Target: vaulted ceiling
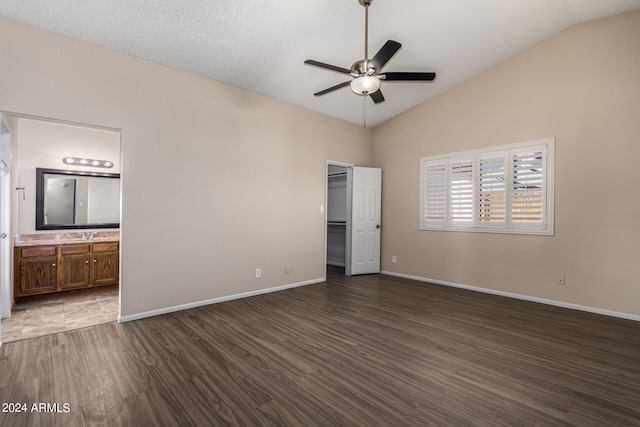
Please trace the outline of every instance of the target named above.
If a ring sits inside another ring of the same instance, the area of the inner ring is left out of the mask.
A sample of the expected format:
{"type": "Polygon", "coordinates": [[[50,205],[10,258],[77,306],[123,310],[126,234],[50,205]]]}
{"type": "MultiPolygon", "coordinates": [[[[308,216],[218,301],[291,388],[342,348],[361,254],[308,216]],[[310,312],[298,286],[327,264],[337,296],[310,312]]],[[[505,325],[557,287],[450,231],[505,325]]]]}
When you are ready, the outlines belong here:
{"type": "Polygon", "coordinates": [[[389,38],[402,43],[403,47],[389,63],[385,71],[435,71],[438,77],[431,83],[382,82],[385,103],[375,104],[370,99],[356,95],[347,87],[320,97],[313,97],[314,93],[350,79],[345,75],[305,65],[305,59],[312,59],[346,68],[364,56],[364,9],[357,0],[271,0],[267,1],[175,0],[140,1],[120,0],[0,0],[0,16],[83,41],[209,78],[356,123],[373,127],[387,120],[542,40],[575,24],[640,8],[639,0],[373,0],[369,10],[369,54],[370,58],[389,38]]]}

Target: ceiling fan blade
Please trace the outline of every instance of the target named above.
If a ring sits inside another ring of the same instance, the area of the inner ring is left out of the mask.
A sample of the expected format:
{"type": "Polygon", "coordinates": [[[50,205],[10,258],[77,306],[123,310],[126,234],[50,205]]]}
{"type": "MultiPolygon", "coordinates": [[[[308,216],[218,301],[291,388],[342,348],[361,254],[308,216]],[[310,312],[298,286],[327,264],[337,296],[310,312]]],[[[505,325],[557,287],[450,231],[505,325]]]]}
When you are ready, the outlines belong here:
{"type": "Polygon", "coordinates": [[[377,104],[385,101],[385,99],[381,91],[382,90],[377,90],[377,91],[370,94],[369,95],[376,105],[377,104]]]}
{"type": "Polygon", "coordinates": [[[436,73],[432,72],[388,72],[381,75],[380,78],[386,81],[433,81],[436,77],[436,73]]]}
{"type": "Polygon", "coordinates": [[[369,62],[369,66],[374,68],[378,74],[382,70],[387,63],[397,52],[402,46],[398,41],[388,40],[383,46],[369,62]]]}
{"type": "Polygon", "coordinates": [[[341,73],[346,74],[351,74],[351,70],[344,68],[328,64],[313,60],[305,60],[304,62],[305,64],[314,66],[322,68],[341,73]]]}
{"type": "Polygon", "coordinates": [[[342,88],[350,85],[351,81],[347,81],[331,87],[319,92],[315,93],[314,96],[321,96],[331,92],[342,88]]]}

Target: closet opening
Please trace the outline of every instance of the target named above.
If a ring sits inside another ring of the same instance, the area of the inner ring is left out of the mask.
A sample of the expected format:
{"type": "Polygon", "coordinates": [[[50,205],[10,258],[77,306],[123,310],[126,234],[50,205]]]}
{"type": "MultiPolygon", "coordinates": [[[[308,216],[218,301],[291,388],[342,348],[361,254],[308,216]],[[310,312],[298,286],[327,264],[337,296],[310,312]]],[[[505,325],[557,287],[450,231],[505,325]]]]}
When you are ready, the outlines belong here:
{"type": "Polygon", "coordinates": [[[326,264],[327,272],[338,273],[351,276],[351,231],[352,175],[353,169],[351,165],[328,162],[327,167],[326,234],[326,264]]]}

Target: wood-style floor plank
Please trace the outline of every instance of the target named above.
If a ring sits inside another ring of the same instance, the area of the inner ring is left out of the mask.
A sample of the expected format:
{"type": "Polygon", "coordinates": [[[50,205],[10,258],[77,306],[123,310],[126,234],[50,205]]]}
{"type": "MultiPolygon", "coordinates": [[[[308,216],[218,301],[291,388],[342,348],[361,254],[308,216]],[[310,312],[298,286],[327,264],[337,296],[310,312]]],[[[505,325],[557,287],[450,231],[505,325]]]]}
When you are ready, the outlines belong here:
{"type": "Polygon", "coordinates": [[[3,403],[48,403],[69,404],[70,412],[0,413],[0,426],[194,425],[269,426],[426,426],[532,426],[640,426],[640,323],[382,275],[347,277],[332,272],[324,283],[208,306],[122,324],[108,324],[5,344],[0,350],[0,396],[3,403]]]}

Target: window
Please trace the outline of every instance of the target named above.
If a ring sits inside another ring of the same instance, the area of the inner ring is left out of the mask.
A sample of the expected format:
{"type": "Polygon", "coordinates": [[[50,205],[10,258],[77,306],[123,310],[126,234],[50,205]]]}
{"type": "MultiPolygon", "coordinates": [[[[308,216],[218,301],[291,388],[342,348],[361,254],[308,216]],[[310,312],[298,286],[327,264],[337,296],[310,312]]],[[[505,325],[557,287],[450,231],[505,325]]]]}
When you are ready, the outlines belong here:
{"type": "Polygon", "coordinates": [[[425,230],[478,231],[535,234],[553,234],[553,208],[554,138],[545,139],[440,156],[425,157],[421,159],[421,221],[420,228],[425,230]]]}

